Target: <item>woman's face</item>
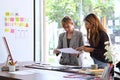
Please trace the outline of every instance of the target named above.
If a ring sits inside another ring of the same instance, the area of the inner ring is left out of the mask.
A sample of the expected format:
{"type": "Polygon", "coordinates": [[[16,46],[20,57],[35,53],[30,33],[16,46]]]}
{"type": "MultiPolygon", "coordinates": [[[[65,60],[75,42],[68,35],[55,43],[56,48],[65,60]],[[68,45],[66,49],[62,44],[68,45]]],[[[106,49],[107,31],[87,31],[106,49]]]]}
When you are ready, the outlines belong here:
{"type": "Polygon", "coordinates": [[[91,29],[92,27],[92,26],[89,22],[85,21],[85,25],[86,29],[91,29]]]}
{"type": "Polygon", "coordinates": [[[74,25],[71,23],[66,23],[66,25],[65,23],[63,27],[66,32],[73,32],[74,28],[74,25]]]}

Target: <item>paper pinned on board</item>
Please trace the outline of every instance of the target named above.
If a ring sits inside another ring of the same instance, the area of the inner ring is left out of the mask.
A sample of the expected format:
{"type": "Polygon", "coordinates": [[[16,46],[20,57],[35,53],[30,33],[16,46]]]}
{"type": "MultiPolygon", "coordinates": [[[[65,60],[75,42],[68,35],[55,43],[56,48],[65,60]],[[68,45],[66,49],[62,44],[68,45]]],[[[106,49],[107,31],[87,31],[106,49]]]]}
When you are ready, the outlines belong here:
{"type": "Polygon", "coordinates": [[[56,49],[59,51],[65,53],[71,54],[75,54],[76,52],[76,54],[80,53],[80,52],[72,48],[63,48],[61,49],[56,49]]]}

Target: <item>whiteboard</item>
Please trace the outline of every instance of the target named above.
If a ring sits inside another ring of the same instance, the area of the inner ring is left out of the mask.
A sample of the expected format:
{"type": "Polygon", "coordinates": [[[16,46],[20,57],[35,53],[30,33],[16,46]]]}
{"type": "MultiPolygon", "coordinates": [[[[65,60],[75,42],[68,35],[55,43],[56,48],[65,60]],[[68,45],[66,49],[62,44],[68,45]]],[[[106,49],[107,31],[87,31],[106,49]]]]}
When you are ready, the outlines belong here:
{"type": "Polygon", "coordinates": [[[2,0],[0,3],[0,62],[5,62],[8,54],[7,49],[6,49],[3,41],[2,38],[4,36],[6,37],[10,50],[14,60],[21,61],[33,61],[34,49],[34,0],[2,0]]]}

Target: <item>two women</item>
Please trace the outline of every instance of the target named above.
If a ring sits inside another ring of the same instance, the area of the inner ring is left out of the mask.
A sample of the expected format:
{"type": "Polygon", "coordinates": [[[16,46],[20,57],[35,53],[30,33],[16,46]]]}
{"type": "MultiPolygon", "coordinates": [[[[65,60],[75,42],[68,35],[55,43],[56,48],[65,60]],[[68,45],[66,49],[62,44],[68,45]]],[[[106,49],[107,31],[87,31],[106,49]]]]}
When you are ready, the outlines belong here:
{"type": "MultiPolygon", "coordinates": [[[[77,48],[75,49],[80,51],[83,50],[90,53],[90,55],[93,59],[95,64],[99,64],[98,65],[99,68],[103,68],[107,65],[107,61],[105,59],[104,53],[106,52],[105,48],[105,44],[103,44],[107,41],[109,41],[108,34],[107,36],[106,30],[103,26],[98,18],[95,14],[91,13],[92,14],[87,15],[84,19],[85,26],[87,31],[87,37],[89,44],[90,45],[86,45],[82,46],[83,44],[83,42],[82,33],[74,30],[74,26],[73,22],[70,18],[70,17],[67,16],[63,18],[62,22],[63,28],[64,28],[66,32],[61,34],[60,34],[59,38],[58,47],[57,47],[58,49],[63,48],[70,47],[77,48]]],[[[77,57],[73,56],[74,55],[66,54],[62,53],[62,54],[60,62],[62,64],[64,64],[69,65],[67,64],[74,65],[78,65],[77,57]]],[[[56,48],[54,51],[55,54],[59,54],[59,53],[56,48]]]]}

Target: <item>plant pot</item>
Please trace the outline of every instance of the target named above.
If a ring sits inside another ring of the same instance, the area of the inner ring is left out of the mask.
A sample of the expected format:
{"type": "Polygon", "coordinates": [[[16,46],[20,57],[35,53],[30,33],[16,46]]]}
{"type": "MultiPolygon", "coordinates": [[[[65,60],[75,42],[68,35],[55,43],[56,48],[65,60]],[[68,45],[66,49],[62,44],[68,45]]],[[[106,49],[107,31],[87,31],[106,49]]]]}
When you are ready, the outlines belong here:
{"type": "Polygon", "coordinates": [[[9,70],[10,72],[14,72],[16,70],[16,66],[14,65],[9,65],[9,70]]]}

